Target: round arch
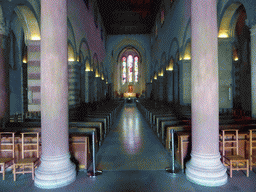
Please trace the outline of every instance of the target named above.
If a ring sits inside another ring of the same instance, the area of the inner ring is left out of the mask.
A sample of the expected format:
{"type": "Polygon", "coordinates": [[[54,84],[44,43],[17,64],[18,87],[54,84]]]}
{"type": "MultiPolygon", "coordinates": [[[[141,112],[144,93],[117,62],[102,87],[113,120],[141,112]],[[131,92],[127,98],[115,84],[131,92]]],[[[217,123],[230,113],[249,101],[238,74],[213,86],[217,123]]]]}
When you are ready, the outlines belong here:
{"type": "Polygon", "coordinates": [[[14,10],[18,17],[22,25],[24,31],[25,37],[25,43],[28,44],[26,43],[30,40],[41,40],[40,30],[39,27],[38,22],[34,14],[28,6],[22,5],[16,6],[14,10]]]}
{"type": "Polygon", "coordinates": [[[94,53],[93,58],[93,64],[91,70],[92,71],[96,72],[95,73],[95,76],[98,77],[99,77],[99,68],[98,57],[96,53],[94,53]]]}
{"type": "Polygon", "coordinates": [[[81,61],[84,65],[85,63],[85,69],[86,71],[90,71],[94,69],[92,68],[91,70],[92,65],[91,64],[92,58],[91,60],[91,55],[89,45],[86,39],[84,38],[83,38],[80,43],[79,48],[79,52],[82,52],[85,59],[83,60],[85,61],[81,61]]]}
{"type": "Polygon", "coordinates": [[[175,58],[177,53],[179,50],[179,45],[178,40],[175,36],[175,38],[173,38],[170,46],[169,53],[169,59],[172,55],[174,59],[175,58]]]}
{"type": "Polygon", "coordinates": [[[163,67],[167,66],[166,65],[166,52],[163,52],[161,58],[161,62],[160,66],[163,67]]]}
{"type": "Polygon", "coordinates": [[[68,39],[68,61],[72,61],[71,62],[76,60],[75,57],[75,53],[74,49],[75,51],[74,47],[70,41],[68,39]]]}
{"type": "Polygon", "coordinates": [[[69,18],[67,18],[67,22],[68,34],[68,42],[72,45],[74,53],[74,60],[77,60],[76,49],[77,51],[76,46],[77,48],[76,43],[75,36],[72,25],[69,18]]]}

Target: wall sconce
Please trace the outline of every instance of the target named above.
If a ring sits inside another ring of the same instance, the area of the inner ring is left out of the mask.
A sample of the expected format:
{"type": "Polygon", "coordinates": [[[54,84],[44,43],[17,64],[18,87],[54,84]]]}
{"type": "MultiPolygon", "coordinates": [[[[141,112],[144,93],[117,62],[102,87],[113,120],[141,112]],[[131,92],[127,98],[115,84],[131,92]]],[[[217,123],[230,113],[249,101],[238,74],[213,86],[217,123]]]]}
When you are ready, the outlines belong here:
{"type": "Polygon", "coordinates": [[[238,57],[234,57],[234,61],[238,61],[239,60],[238,57]]]}
{"type": "Polygon", "coordinates": [[[225,32],[219,32],[218,38],[228,38],[228,34],[225,32]]]}
{"type": "Polygon", "coordinates": [[[22,62],[25,64],[27,63],[27,59],[24,57],[22,62]]]}
{"type": "Polygon", "coordinates": [[[71,61],[72,62],[76,60],[72,57],[67,59],[69,60],[67,61],[71,61]]]}
{"type": "Polygon", "coordinates": [[[33,35],[31,38],[31,40],[41,40],[40,35],[33,35]]]}
{"type": "Polygon", "coordinates": [[[169,67],[165,70],[169,71],[173,71],[173,67],[169,67]]]}
{"type": "Polygon", "coordinates": [[[191,60],[191,57],[188,55],[187,54],[184,58],[184,60],[191,60]]]}

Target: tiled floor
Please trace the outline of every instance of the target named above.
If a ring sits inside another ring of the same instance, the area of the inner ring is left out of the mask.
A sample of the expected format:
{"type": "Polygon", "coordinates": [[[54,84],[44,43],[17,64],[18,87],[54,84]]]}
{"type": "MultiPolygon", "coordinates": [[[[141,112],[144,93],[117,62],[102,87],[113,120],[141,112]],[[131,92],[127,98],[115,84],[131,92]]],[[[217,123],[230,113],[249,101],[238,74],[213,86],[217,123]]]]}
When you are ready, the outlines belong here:
{"type": "Polygon", "coordinates": [[[11,172],[7,173],[5,181],[0,180],[0,191],[57,191],[61,192],[68,191],[134,191],[162,191],[203,191],[210,191],[214,192],[227,191],[231,192],[236,191],[256,192],[256,176],[255,172],[250,171],[250,177],[247,178],[243,172],[234,172],[233,176],[226,185],[219,187],[206,187],[194,184],[187,180],[185,174],[181,172],[174,176],[165,172],[165,167],[170,166],[170,157],[153,132],[144,118],[136,108],[134,104],[126,104],[120,116],[114,125],[112,130],[106,138],[97,155],[97,168],[103,170],[103,174],[94,178],[87,177],[85,171],[80,171],[77,176],[76,181],[69,185],[58,189],[46,190],[40,189],[35,187],[30,175],[20,175],[14,183],[11,172]]]}

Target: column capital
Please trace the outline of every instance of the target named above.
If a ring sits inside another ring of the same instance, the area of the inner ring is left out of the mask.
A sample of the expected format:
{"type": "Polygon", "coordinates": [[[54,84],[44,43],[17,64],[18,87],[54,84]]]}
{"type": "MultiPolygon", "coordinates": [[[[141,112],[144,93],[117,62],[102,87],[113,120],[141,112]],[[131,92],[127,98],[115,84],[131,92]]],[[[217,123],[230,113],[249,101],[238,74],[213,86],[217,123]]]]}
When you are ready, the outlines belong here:
{"type": "Polygon", "coordinates": [[[9,22],[6,22],[2,19],[0,19],[0,35],[3,35],[7,36],[9,34],[10,30],[10,26],[9,22]]]}
{"type": "Polygon", "coordinates": [[[250,28],[251,34],[251,36],[256,34],[256,21],[253,19],[246,19],[245,21],[246,25],[250,28]]]}
{"type": "Polygon", "coordinates": [[[41,40],[27,40],[27,45],[31,45],[40,46],[41,42],[41,40]]]}
{"type": "Polygon", "coordinates": [[[251,27],[250,32],[251,30],[251,36],[255,36],[256,34],[256,24],[255,24],[251,27]]]}

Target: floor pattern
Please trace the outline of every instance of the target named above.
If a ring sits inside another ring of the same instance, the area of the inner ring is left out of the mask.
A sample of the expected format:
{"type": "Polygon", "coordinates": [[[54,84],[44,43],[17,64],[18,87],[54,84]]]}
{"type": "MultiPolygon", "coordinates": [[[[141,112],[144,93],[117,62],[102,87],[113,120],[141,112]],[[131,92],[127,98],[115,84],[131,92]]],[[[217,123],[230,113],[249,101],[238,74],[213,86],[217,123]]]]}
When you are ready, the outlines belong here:
{"type": "Polygon", "coordinates": [[[219,187],[205,187],[192,183],[186,179],[186,176],[182,171],[175,175],[169,174],[164,170],[166,166],[170,166],[170,156],[159,141],[144,118],[134,104],[126,104],[113,126],[111,131],[104,141],[97,154],[97,169],[103,169],[103,174],[94,178],[87,177],[87,173],[83,170],[78,172],[75,182],[67,186],[57,189],[45,190],[35,187],[31,178],[31,174],[19,175],[16,182],[13,181],[13,176],[11,172],[7,172],[5,181],[0,180],[0,192],[11,192],[15,191],[24,192],[28,192],[32,191],[39,192],[45,191],[64,192],[78,192],[82,191],[89,192],[118,192],[122,191],[133,192],[147,191],[158,192],[156,191],[167,192],[171,191],[178,192],[233,192],[237,191],[246,192],[256,192],[256,170],[250,172],[250,177],[246,177],[245,173],[241,171],[234,171],[232,179],[228,177],[228,183],[219,187]]]}

